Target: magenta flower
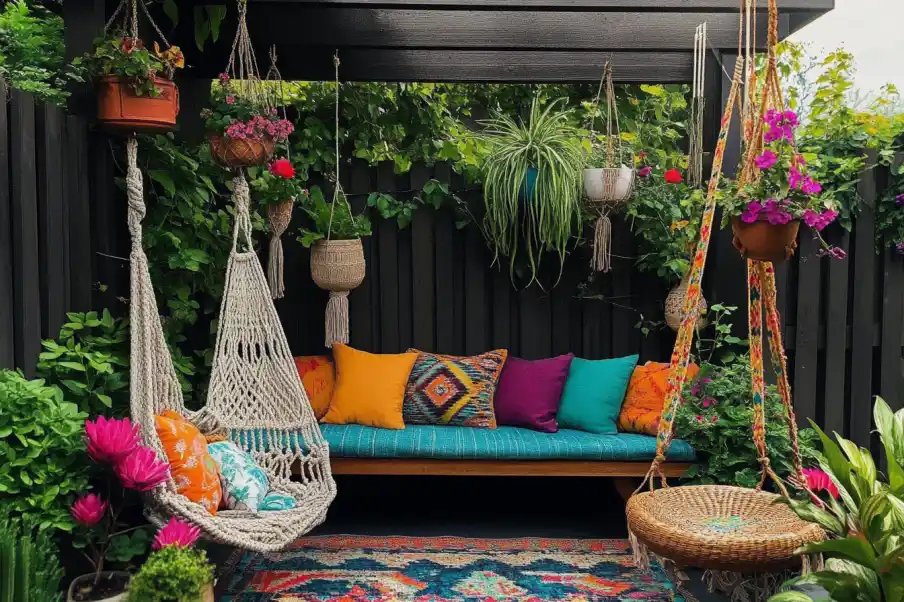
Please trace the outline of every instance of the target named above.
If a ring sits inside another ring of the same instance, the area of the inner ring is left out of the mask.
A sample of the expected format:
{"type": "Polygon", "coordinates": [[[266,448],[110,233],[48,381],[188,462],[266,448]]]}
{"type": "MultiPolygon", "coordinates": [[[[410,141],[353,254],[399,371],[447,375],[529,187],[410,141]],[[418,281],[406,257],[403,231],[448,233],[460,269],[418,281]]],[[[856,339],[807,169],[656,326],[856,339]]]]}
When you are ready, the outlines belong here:
{"type": "Polygon", "coordinates": [[[139,447],[136,451],[115,465],[115,471],[124,487],[141,492],[150,491],[165,481],[169,474],[169,466],[164,462],[160,461],[154,451],[146,447],[139,447]]]}
{"type": "Polygon", "coordinates": [[[810,227],[814,227],[818,222],[819,218],[819,214],[811,209],[806,209],[802,217],[804,222],[810,227]]]}
{"type": "Polygon", "coordinates": [[[652,173],[653,169],[651,166],[647,166],[638,170],[637,175],[641,177],[647,177],[652,173]]]}
{"type": "Polygon", "coordinates": [[[810,196],[819,194],[821,192],[822,188],[821,184],[817,181],[811,177],[806,177],[801,188],[802,192],[810,196]]]}
{"type": "Polygon", "coordinates": [[[846,252],[842,248],[836,247],[831,247],[828,251],[829,256],[833,259],[842,260],[846,258],[846,252]]]}
{"type": "Polygon", "coordinates": [[[697,415],[695,418],[698,422],[702,422],[703,418],[701,415],[697,415]]]}
{"type": "Polygon", "coordinates": [[[838,499],[839,495],[838,489],[827,473],[820,469],[812,468],[802,469],[807,482],[807,486],[811,491],[816,492],[825,491],[829,493],[833,498],[838,499]]]}
{"type": "Polygon", "coordinates": [[[741,220],[747,223],[754,223],[758,218],[759,213],[763,210],[763,205],[757,201],[750,201],[747,205],[746,210],[741,215],[741,220]]]}
{"type": "Polygon", "coordinates": [[[904,193],[900,194],[898,194],[895,198],[895,202],[898,207],[904,206],[904,193]]]}
{"type": "Polygon", "coordinates": [[[713,416],[711,422],[713,423],[717,422],[718,418],[717,416],[713,416]]]}
{"type": "Polygon", "coordinates": [[[788,182],[790,189],[798,189],[801,187],[804,178],[801,172],[794,166],[792,166],[789,171],[788,182]]]}
{"type": "Polygon", "coordinates": [[[765,170],[771,168],[777,161],[777,155],[770,150],[765,150],[763,153],[755,158],[755,163],[757,168],[761,170],[765,170]]]}
{"type": "Polygon", "coordinates": [[[792,215],[783,208],[787,203],[787,201],[780,203],[775,199],[770,199],[766,201],[763,210],[766,216],[767,221],[772,225],[779,225],[789,223],[792,219],[792,215]]]}
{"type": "Polygon", "coordinates": [[[898,255],[900,255],[904,256],[904,242],[898,242],[895,246],[896,251],[898,255]]]}
{"type": "Polygon", "coordinates": [[[838,211],[826,210],[820,213],[817,213],[811,209],[807,209],[802,216],[805,223],[816,231],[821,231],[838,217],[838,211]]]}
{"type": "Polygon", "coordinates": [[[129,418],[121,419],[107,419],[100,415],[94,422],[86,421],[85,426],[88,453],[95,462],[102,463],[106,462],[115,463],[131,454],[139,446],[139,430],[137,425],[133,425],[129,418]]]}
{"type": "Polygon", "coordinates": [[[233,95],[228,95],[225,100],[227,104],[232,105],[234,105],[236,101],[235,100],[235,96],[233,95]]]}
{"type": "Polygon", "coordinates": [[[103,518],[108,507],[108,503],[95,494],[89,494],[79,498],[72,504],[70,512],[76,522],[86,527],[92,527],[98,524],[103,518]]]}
{"type": "Polygon", "coordinates": [[[175,518],[171,518],[169,522],[157,532],[151,548],[156,551],[171,545],[184,548],[194,545],[200,536],[200,532],[199,528],[188,523],[179,520],[175,518]]]}

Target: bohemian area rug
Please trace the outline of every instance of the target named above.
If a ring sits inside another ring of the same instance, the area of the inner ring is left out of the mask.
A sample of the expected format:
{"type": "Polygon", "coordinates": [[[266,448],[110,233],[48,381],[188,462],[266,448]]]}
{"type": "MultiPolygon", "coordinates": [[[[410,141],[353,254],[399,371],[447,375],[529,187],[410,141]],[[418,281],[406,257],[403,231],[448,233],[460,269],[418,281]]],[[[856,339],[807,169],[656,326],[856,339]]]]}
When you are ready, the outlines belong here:
{"type": "Polygon", "coordinates": [[[324,536],[303,539],[295,549],[268,555],[246,553],[240,557],[229,575],[227,592],[219,602],[504,602],[681,601],[662,569],[657,566],[649,574],[634,568],[629,543],[623,540],[519,539],[498,539],[343,536],[324,536]]]}

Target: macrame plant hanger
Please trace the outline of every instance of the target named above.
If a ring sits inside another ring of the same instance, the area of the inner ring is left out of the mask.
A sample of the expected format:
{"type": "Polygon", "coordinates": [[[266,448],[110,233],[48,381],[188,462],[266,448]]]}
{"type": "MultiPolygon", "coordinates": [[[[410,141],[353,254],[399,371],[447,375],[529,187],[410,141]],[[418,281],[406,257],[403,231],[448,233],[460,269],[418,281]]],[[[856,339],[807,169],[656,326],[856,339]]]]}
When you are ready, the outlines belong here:
{"type": "MultiPolygon", "coordinates": [[[[253,247],[248,184],[240,169],[233,178],[234,228],[219,317],[207,403],[199,412],[189,412],[184,406],[181,388],[165,341],[142,241],[141,221],[145,214],[141,174],[136,165],[136,145],[133,137],[127,146],[128,225],[132,239],[130,317],[131,350],[130,377],[132,419],[141,427],[142,440],[162,458],[167,457],[155,428],[155,416],[168,409],[185,415],[206,432],[225,430],[232,441],[252,455],[267,475],[271,491],[285,494],[295,501],[291,509],[266,512],[222,510],[213,517],[205,507],[181,495],[173,478],[147,494],[146,509],[152,521],[159,524],[174,516],[199,527],[205,537],[235,547],[261,552],[282,550],[323,521],[337,490],[330,470],[328,448],[300,381],[262,269],[253,247]]],[[[244,19],[246,0],[239,0],[239,26],[234,50],[239,48],[239,57],[231,56],[230,65],[237,63],[236,75],[256,74],[244,19]]],[[[247,81],[235,82],[239,89],[250,91],[247,81]]]]}
{"type": "MultiPolygon", "coordinates": [[[[764,307],[772,361],[791,444],[793,472],[790,484],[807,491],[800,457],[796,419],[793,412],[777,307],[774,271],[771,262],[748,261],[750,359],[752,372],[751,395],[753,410],[752,435],[761,469],[761,477],[756,490],[712,485],[669,488],[661,468],[673,438],[674,421],[682,401],[681,394],[685,382],[701,290],[700,286],[715,210],[715,193],[719,185],[727,135],[735,105],[740,99],[744,57],[739,53],[718,139],[701,230],[691,270],[683,318],[673,353],[664,405],[659,424],[656,455],[644,481],[627,504],[629,532],[638,565],[647,565],[651,552],[668,562],[711,570],[714,581],[744,584],[744,596],[753,593],[755,600],[764,599],[775,580],[745,582],[738,573],[784,567],[794,559],[797,548],[825,537],[819,526],[801,520],[786,507],[775,503],[776,496],[760,491],[769,478],[783,495],[788,495],[785,485],[771,466],[766,445],[762,343],[764,307]],[[662,489],[653,489],[658,476],[662,489]],[[640,493],[646,484],[650,491],[640,493]]],[[[739,184],[751,178],[753,161],[762,145],[763,120],[767,107],[781,104],[775,57],[778,17],[775,0],[769,0],[769,56],[762,95],[757,105],[746,113],[752,116],[744,129],[749,133],[739,184]]],[[[811,558],[802,557],[804,572],[812,566],[811,558]]]]}
{"type": "MultiPolygon", "coordinates": [[[[267,216],[267,223],[270,236],[267,272],[267,277],[272,299],[283,299],[285,290],[284,277],[284,256],[281,238],[290,224],[295,196],[277,203],[271,203],[266,206],[267,216]]],[[[287,119],[282,76],[277,67],[277,57],[275,44],[270,50],[270,65],[266,79],[267,82],[279,82],[276,88],[273,106],[280,106],[282,113],[283,119],[287,119]]],[[[288,138],[285,143],[285,158],[291,161],[291,145],[288,138]]]]}
{"type": "MultiPolygon", "coordinates": [[[[611,62],[607,60],[595,100],[597,108],[605,91],[606,109],[606,163],[604,167],[584,170],[586,202],[598,213],[594,228],[593,249],[591,259],[591,270],[607,273],[611,267],[612,224],[609,215],[618,208],[619,204],[627,199],[633,190],[634,181],[633,156],[630,167],[625,166],[624,148],[621,140],[617,104],[612,77],[611,62]]],[[[591,135],[595,137],[594,125],[595,114],[591,124],[591,135]]]]}
{"type": "Polygon", "coordinates": [[[366,267],[361,238],[342,240],[331,239],[335,211],[337,202],[343,202],[353,225],[357,223],[351,206],[341,187],[340,178],[340,151],[339,126],[340,92],[339,69],[340,63],[337,49],[333,59],[335,74],[335,184],[330,209],[330,216],[325,240],[318,241],[312,246],[311,257],[311,271],[314,282],[321,288],[330,292],[325,312],[325,346],[330,347],[335,343],[347,344],[349,340],[349,314],[348,293],[360,285],[365,275],[366,267]]]}

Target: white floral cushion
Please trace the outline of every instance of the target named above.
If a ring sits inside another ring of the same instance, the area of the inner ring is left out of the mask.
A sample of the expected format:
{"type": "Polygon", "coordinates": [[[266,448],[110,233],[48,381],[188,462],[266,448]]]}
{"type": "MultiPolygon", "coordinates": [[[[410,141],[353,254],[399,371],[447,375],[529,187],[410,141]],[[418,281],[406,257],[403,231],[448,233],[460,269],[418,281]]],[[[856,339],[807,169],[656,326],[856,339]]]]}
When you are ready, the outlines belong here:
{"type": "Polygon", "coordinates": [[[229,441],[221,441],[208,444],[208,451],[217,464],[223,491],[223,497],[226,508],[234,510],[247,510],[257,512],[269,490],[269,483],[267,475],[250,454],[242,450],[236,445],[229,441]]]}

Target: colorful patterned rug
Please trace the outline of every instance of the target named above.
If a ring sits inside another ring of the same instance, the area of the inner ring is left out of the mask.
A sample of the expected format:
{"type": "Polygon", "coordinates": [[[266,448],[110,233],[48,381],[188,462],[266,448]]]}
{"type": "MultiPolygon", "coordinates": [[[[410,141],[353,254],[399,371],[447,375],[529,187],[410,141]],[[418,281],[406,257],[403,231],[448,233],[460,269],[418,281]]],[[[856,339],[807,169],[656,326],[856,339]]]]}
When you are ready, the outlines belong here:
{"type": "Polygon", "coordinates": [[[295,549],[271,555],[243,554],[229,577],[227,593],[219,602],[462,602],[572,602],[645,600],[658,602],[682,600],[660,567],[648,575],[634,568],[628,542],[622,540],[516,539],[423,538],[403,537],[325,536],[304,539],[295,549]]]}

